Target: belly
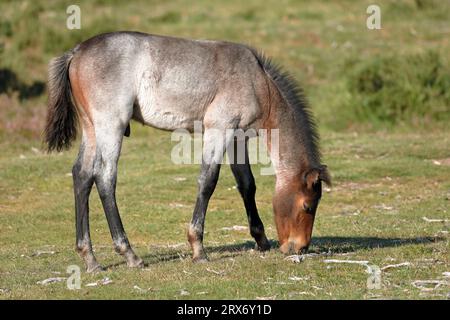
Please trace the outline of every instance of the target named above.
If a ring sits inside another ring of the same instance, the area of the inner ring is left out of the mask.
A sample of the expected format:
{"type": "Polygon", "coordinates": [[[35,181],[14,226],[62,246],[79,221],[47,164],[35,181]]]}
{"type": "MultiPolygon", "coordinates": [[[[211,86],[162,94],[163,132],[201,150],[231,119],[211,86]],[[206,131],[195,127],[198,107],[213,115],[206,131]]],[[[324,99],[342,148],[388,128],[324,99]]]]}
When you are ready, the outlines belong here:
{"type": "Polygon", "coordinates": [[[178,78],[171,75],[160,75],[147,71],[143,75],[140,85],[136,103],[134,107],[133,118],[147,125],[165,130],[185,129],[193,131],[195,121],[202,121],[207,107],[211,102],[214,97],[216,89],[207,81],[201,82],[178,75],[178,78]]]}
{"type": "Polygon", "coordinates": [[[154,127],[159,129],[171,131],[178,129],[185,129],[191,131],[193,126],[189,122],[195,122],[175,112],[168,111],[164,111],[148,110],[139,106],[135,106],[133,115],[133,119],[138,121],[146,125],[154,127]]]}

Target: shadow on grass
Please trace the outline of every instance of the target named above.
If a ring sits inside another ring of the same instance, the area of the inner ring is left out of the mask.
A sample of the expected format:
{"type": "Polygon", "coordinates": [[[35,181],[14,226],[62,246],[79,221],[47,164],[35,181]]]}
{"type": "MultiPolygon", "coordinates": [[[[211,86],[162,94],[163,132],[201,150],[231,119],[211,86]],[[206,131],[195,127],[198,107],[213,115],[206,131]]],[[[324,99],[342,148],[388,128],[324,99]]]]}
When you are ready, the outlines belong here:
{"type": "MultiPolygon", "coordinates": [[[[170,252],[162,252],[152,253],[140,256],[144,263],[144,267],[148,267],[150,265],[157,264],[163,262],[167,262],[185,259],[189,257],[189,253],[185,251],[178,251],[171,249],[170,252]]],[[[126,261],[121,261],[116,263],[105,266],[104,267],[106,270],[121,266],[126,265],[126,261]]]]}
{"type": "MultiPolygon", "coordinates": [[[[384,248],[397,247],[409,245],[428,244],[439,242],[446,239],[442,237],[427,237],[405,238],[389,238],[367,237],[314,237],[309,252],[310,253],[316,253],[331,252],[331,254],[348,253],[379,248],[384,248]]],[[[207,253],[221,253],[220,257],[213,260],[219,260],[242,255],[247,251],[255,248],[255,241],[246,241],[238,244],[224,245],[204,248],[207,253]]],[[[168,249],[168,251],[151,253],[142,256],[146,266],[163,262],[167,262],[179,260],[190,259],[191,251],[183,250],[168,249]]],[[[270,240],[272,250],[278,249],[279,245],[278,241],[270,240]]],[[[119,262],[105,267],[109,269],[125,264],[125,262],[119,262]]]]}
{"type": "MultiPolygon", "coordinates": [[[[439,237],[427,237],[405,238],[389,238],[367,237],[314,237],[309,250],[308,253],[317,253],[330,251],[333,253],[347,253],[370,249],[394,247],[409,245],[426,244],[433,243],[445,240],[445,238],[439,237]]],[[[248,241],[238,244],[218,246],[216,247],[206,248],[206,252],[216,252],[220,253],[224,252],[237,253],[255,248],[255,242],[251,241],[248,241]]],[[[279,243],[275,240],[270,240],[272,250],[279,248],[279,243]]]]}
{"type": "Polygon", "coordinates": [[[389,238],[367,237],[317,237],[312,240],[311,252],[325,252],[329,250],[333,253],[343,253],[356,252],[362,250],[367,250],[379,248],[386,248],[403,246],[408,245],[429,244],[445,240],[441,237],[426,237],[404,238],[389,238]]]}
{"type": "Polygon", "coordinates": [[[44,82],[40,81],[35,81],[30,85],[28,85],[19,80],[15,72],[9,69],[5,68],[0,68],[0,94],[4,93],[9,94],[14,91],[19,91],[19,98],[21,101],[38,96],[44,93],[46,87],[44,82]]]}
{"type": "MultiPolygon", "coordinates": [[[[191,259],[191,251],[186,250],[166,249],[165,248],[163,252],[160,248],[156,249],[154,253],[149,253],[141,256],[144,262],[145,267],[155,264],[165,262],[169,262],[178,260],[191,259]]],[[[244,252],[254,248],[255,247],[255,243],[251,241],[245,241],[247,242],[231,245],[220,246],[214,247],[206,247],[205,250],[208,253],[216,252],[219,253],[226,253],[218,259],[223,259],[231,257],[236,256],[242,255],[244,252]]],[[[125,260],[116,263],[108,265],[104,267],[106,270],[121,266],[126,264],[125,260]]],[[[278,243],[273,240],[271,243],[272,247],[278,243]]]]}

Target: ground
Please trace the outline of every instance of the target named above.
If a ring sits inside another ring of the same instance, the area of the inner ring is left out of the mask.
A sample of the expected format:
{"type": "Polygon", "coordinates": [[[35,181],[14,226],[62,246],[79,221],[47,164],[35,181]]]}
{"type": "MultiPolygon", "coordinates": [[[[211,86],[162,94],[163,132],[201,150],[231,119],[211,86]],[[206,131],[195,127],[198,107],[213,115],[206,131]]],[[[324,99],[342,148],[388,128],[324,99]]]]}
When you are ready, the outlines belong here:
{"type": "Polygon", "coordinates": [[[274,177],[259,175],[258,166],[254,169],[258,187],[257,203],[273,248],[269,253],[253,251],[254,244],[247,229],[232,226],[246,226],[245,211],[228,167],[223,167],[217,189],[211,201],[206,222],[205,246],[211,261],[205,264],[192,264],[186,238],[186,230],[194,204],[198,167],[194,165],[175,165],[170,162],[171,134],[133,124],[132,137],[126,139],[119,167],[118,202],[129,238],[147,265],[144,270],[128,269],[113,249],[104,215],[95,188],[91,197],[91,229],[96,255],[107,270],[97,274],[85,274],[80,260],[74,251],[74,218],[70,171],[76,150],[56,155],[41,154],[38,144],[23,144],[12,146],[0,155],[0,189],[1,217],[0,280],[1,298],[133,298],[142,299],[249,298],[297,299],[408,298],[448,298],[449,236],[450,169],[444,162],[450,141],[448,133],[368,134],[324,132],[323,137],[323,150],[334,179],[334,186],[325,192],[319,208],[311,252],[329,254],[309,257],[299,264],[289,261],[278,251],[271,205],[274,177]],[[378,267],[408,262],[408,265],[381,271],[381,289],[368,289],[366,267],[360,265],[325,263],[325,259],[366,261],[378,267]],[[80,290],[67,290],[66,281],[44,285],[36,282],[53,277],[68,277],[66,270],[69,265],[79,265],[82,270],[80,290]],[[412,283],[417,280],[442,280],[443,284],[432,290],[418,289],[412,283]],[[90,287],[85,285],[107,278],[113,281],[109,284],[90,287]]]}

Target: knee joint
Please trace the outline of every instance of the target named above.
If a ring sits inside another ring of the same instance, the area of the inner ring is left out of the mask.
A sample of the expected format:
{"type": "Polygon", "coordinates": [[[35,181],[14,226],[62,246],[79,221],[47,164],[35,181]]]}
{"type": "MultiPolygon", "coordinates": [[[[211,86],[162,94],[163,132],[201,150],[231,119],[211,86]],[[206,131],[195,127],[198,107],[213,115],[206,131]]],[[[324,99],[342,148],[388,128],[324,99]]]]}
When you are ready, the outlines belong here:
{"type": "Polygon", "coordinates": [[[122,240],[115,243],[114,246],[116,252],[122,255],[128,252],[130,248],[129,243],[126,241],[125,241],[122,240]]]}

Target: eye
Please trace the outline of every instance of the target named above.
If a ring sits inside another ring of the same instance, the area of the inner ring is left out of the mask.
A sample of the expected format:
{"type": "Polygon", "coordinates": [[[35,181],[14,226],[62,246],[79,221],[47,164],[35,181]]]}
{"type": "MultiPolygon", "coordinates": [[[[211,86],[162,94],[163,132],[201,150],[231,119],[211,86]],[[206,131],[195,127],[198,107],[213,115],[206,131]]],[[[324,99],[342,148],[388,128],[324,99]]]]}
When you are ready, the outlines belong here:
{"type": "Polygon", "coordinates": [[[313,209],[307,202],[303,202],[303,208],[305,212],[310,213],[311,213],[313,209]]]}

